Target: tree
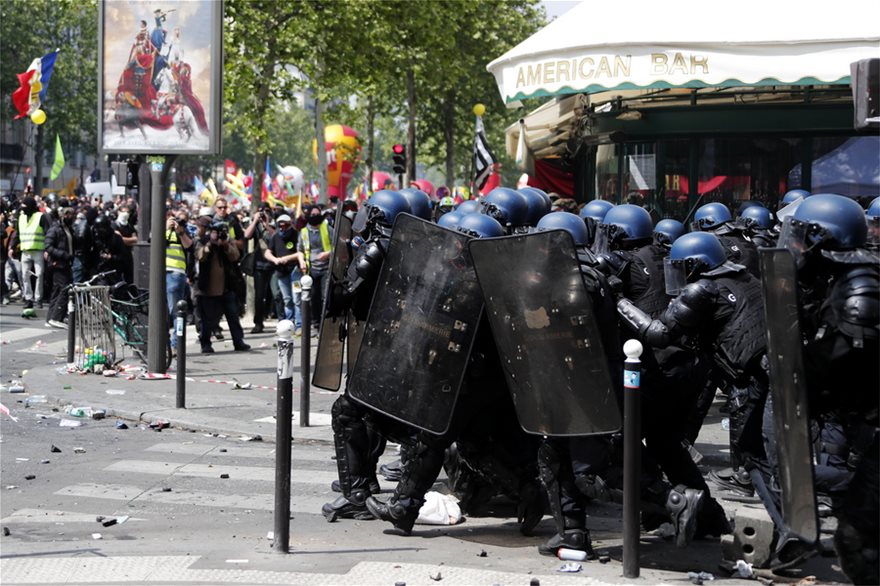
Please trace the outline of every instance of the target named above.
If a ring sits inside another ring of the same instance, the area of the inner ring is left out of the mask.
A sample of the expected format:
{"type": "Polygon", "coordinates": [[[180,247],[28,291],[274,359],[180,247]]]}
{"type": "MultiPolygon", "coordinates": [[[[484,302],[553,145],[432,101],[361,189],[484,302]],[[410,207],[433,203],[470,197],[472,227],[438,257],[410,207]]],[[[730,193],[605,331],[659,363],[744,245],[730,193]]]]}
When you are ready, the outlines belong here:
{"type": "MultiPolygon", "coordinates": [[[[9,120],[16,114],[11,102],[11,95],[18,87],[18,78],[13,74],[25,72],[34,58],[43,56],[56,48],[60,50],[42,109],[47,113],[47,122],[33,130],[32,144],[35,154],[35,193],[42,190],[42,170],[48,155],[54,154],[54,134],[60,134],[66,154],[80,150],[85,155],[97,155],[97,31],[98,11],[97,0],[3,0],[0,4],[0,36],[3,40],[3,72],[0,76],[0,93],[4,97],[0,112],[4,120],[9,120]]],[[[13,123],[34,126],[30,120],[23,119],[13,123]]]]}

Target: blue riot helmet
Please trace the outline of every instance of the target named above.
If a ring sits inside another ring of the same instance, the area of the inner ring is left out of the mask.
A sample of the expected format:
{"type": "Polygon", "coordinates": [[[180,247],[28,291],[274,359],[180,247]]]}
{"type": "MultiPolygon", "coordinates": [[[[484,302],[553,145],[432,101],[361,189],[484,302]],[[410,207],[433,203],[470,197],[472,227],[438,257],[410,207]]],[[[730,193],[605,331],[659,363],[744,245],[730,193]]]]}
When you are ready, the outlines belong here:
{"type": "Polygon", "coordinates": [[[579,215],[582,219],[591,218],[597,222],[601,222],[610,209],[616,207],[610,201],[596,199],[589,202],[580,210],[579,215]]]}
{"type": "Polygon", "coordinates": [[[510,188],[499,187],[494,189],[484,197],[482,202],[484,214],[491,216],[504,226],[516,227],[526,225],[528,216],[529,206],[526,196],[510,188]]]}
{"type": "Polygon", "coordinates": [[[623,204],[614,207],[608,211],[599,225],[599,229],[594,248],[594,252],[599,255],[631,245],[636,245],[650,240],[653,235],[653,223],[649,212],[642,207],[631,204],[623,204]]]}
{"type": "Polygon", "coordinates": [[[458,221],[455,229],[469,236],[476,238],[485,238],[505,236],[505,229],[499,222],[492,217],[484,214],[476,213],[468,213],[462,215],[458,221]]]}
{"type": "Polygon", "coordinates": [[[480,201],[476,199],[462,201],[456,208],[456,210],[462,213],[479,213],[481,208],[480,201]]]}
{"type": "Polygon", "coordinates": [[[669,255],[664,261],[666,292],[670,295],[677,295],[686,284],[695,280],[704,274],[723,265],[727,260],[727,254],[718,237],[711,233],[698,231],[682,235],[672,245],[669,255]]]}
{"type": "Polygon", "coordinates": [[[685,233],[685,226],[678,220],[666,218],[659,221],[654,227],[653,234],[655,243],[668,248],[681,236],[685,233]]]}
{"type": "Polygon", "coordinates": [[[742,216],[743,211],[748,208],[757,206],[764,207],[762,203],[754,200],[745,200],[740,203],[737,214],[738,216],[742,216]]]}
{"type": "Polygon", "coordinates": [[[779,238],[779,246],[787,248],[793,252],[800,267],[805,260],[804,254],[814,249],[836,252],[848,251],[864,246],[867,241],[867,225],[862,207],[852,199],[834,194],[817,194],[803,200],[791,216],[786,219],[779,238]]]}
{"type": "Polygon", "coordinates": [[[455,229],[464,213],[463,213],[458,210],[454,210],[444,214],[436,221],[438,225],[446,228],[455,229]]]}
{"type": "Polygon", "coordinates": [[[517,191],[527,197],[528,206],[528,210],[526,223],[530,226],[536,226],[540,220],[550,212],[551,206],[549,202],[549,198],[545,199],[536,190],[525,188],[517,191]]]}
{"type": "Polygon", "coordinates": [[[782,200],[782,205],[787,205],[794,202],[799,199],[803,199],[811,195],[809,191],[802,189],[792,189],[785,193],[782,200]]]}
{"type": "Polygon", "coordinates": [[[405,197],[410,206],[412,214],[422,219],[431,220],[432,216],[432,206],[431,201],[428,195],[422,191],[418,189],[410,187],[399,190],[399,193],[405,197]]]}
{"type": "Polygon", "coordinates": [[[738,222],[741,227],[748,229],[753,229],[757,228],[767,230],[772,228],[774,222],[772,213],[766,208],[758,205],[748,207],[741,211],[738,222]]]}
{"type": "Polygon", "coordinates": [[[701,231],[712,230],[719,227],[732,220],[732,216],[728,207],[722,203],[718,202],[706,203],[695,211],[694,220],[691,224],[692,231],[701,231]]]}
{"type": "Polygon", "coordinates": [[[871,248],[875,250],[880,248],[880,197],[876,197],[869,205],[866,211],[866,217],[868,228],[868,243],[871,248]]]}
{"type": "Polygon", "coordinates": [[[578,216],[569,212],[553,212],[542,217],[537,224],[536,228],[540,231],[551,230],[563,230],[569,233],[572,237],[576,246],[589,246],[588,232],[584,221],[578,216]]]}
{"type": "Polygon", "coordinates": [[[380,227],[389,228],[393,226],[394,221],[399,213],[411,213],[411,209],[408,201],[400,192],[389,190],[381,190],[374,193],[361,208],[356,216],[352,226],[352,232],[357,233],[363,232],[368,226],[374,225],[380,227]]]}
{"type": "Polygon", "coordinates": [[[522,193],[530,192],[535,193],[542,197],[547,203],[548,211],[552,206],[552,201],[547,193],[541,189],[535,187],[529,186],[521,188],[517,190],[522,193]]]}

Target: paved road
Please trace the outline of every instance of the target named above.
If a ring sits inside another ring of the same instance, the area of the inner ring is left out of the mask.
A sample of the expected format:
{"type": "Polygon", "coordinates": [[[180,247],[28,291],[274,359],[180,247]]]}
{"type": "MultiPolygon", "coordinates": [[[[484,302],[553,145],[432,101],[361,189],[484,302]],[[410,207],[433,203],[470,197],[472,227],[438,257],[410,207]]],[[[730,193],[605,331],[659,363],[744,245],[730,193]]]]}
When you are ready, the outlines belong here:
{"type": "MultiPolygon", "coordinates": [[[[527,584],[535,577],[543,584],[613,584],[630,582],[621,577],[621,508],[612,504],[592,507],[590,522],[596,549],[611,556],[610,563],[587,562],[579,574],[559,574],[560,561],[536,555],[535,546],[553,533],[551,520],[544,518],[535,537],[522,537],[508,507],[498,502],[493,518],[470,518],[455,527],[417,526],[412,538],[386,533],[387,524],[376,521],[327,523],[319,512],[321,504],[335,496],[328,487],[335,474],[328,410],[336,395],[312,388],[311,426],[302,428],[294,417],[291,554],[275,554],[267,535],[274,527],[274,390],[275,360],[271,333],[250,338],[255,351],[243,354],[227,351],[218,343],[216,355],[191,357],[186,410],[174,409],[175,381],[106,379],[95,375],[68,374],[63,370],[67,334],[17,317],[20,306],[0,307],[0,382],[6,384],[25,370],[26,394],[0,393],[0,400],[19,421],[1,416],[0,521],[11,533],[0,538],[0,578],[3,584],[112,582],[121,583],[189,583],[380,584],[527,584]],[[110,417],[102,421],[85,420],[81,427],[60,427],[66,404],[106,409],[110,417]],[[173,427],[156,433],[146,426],[158,417],[170,421],[173,427]],[[126,522],[104,528],[95,518],[129,516],[126,522]],[[261,434],[266,442],[242,442],[239,437],[261,434]],[[27,407],[25,401],[44,394],[47,402],[27,407]],[[129,430],[116,430],[117,416],[128,422],[129,430]],[[235,388],[233,379],[253,385],[248,389],[235,388]]],[[[701,540],[682,551],[659,537],[643,536],[641,583],[687,583],[686,571],[701,570],[718,574],[719,543],[701,540]]],[[[698,444],[708,464],[723,465],[726,447],[718,413],[713,410],[698,444]]],[[[832,558],[815,558],[798,575],[815,574],[825,583],[843,579],[832,558]]],[[[725,501],[728,512],[743,504],[725,501]]],[[[382,461],[395,458],[390,451],[382,461]]]]}

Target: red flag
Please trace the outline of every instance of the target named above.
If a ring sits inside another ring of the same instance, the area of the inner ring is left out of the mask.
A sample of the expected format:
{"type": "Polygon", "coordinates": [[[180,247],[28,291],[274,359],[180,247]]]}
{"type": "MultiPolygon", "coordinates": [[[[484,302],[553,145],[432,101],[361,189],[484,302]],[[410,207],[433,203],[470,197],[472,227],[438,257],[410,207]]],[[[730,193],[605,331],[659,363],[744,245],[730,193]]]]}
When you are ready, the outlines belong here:
{"type": "Polygon", "coordinates": [[[14,118],[19,119],[28,115],[30,104],[31,82],[32,77],[38,73],[35,69],[30,69],[24,73],[16,74],[19,80],[20,86],[12,95],[12,101],[19,114],[14,118]]]}

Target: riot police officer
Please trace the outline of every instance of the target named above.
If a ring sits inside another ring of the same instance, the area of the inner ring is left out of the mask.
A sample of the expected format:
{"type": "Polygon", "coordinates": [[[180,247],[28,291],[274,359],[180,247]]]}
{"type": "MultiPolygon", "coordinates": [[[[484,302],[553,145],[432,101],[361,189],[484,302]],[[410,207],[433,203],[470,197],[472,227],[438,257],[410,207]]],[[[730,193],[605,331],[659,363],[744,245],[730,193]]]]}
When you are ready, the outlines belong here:
{"type": "Polygon", "coordinates": [[[880,482],[878,468],[878,388],[880,384],[877,368],[869,366],[877,363],[880,321],[880,258],[866,247],[867,229],[861,207],[851,199],[833,194],[818,194],[805,199],[783,225],[779,243],[793,252],[796,258],[800,319],[804,342],[804,361],[811,416],[839,422],[843,437],[830,441],[826,437],[818,446],[817,461],[826,469],[816,472],[817,484],[852,473],[847,485],[832,501],[838,522],[834,540],[841,566],[849,578],[856,584],[880,584],[880,568],[878,564],[878,539],[880,535],[880,482]]]}
{"type": "MultiPolygon", "coordinates": [[[[331,409],[331,416],[341,496],[322,507],[322,512],[331,523],[338,518],[373,519],[373,515],[366,508],[366,499],[380,490],[376,474],[376,465],[385,448],[386,438],[376,427],[380,426],[366,408],[350,399],[346,391],[335,401],[331,409]]],[[[351,262],[347,268],[344,282],[332,284],[328,292],[326,313],[343,314],[347,311],[358,321],[366,321],[369,306],[387,248],[393,223],[398,214],[411,212],[410,204],[404,196],[395,191],[383,190],[375,193],[359,211],[352,228],[357,233],[352,240],[351,262]]],[[[349,342],[349,352],[356,352],[349,342]]]]}
{"type": "Polygon", "coordinates": [[[757,250],[755,245],[739,226],[735,225],[729,208],[725,204],[718,202],[706,203],[696,210],[691,227],[692,231],[706,231],[715,234],[727,252],[728,259],[733,262],[744,266],[754,276],[759,277],[757,250]]]}

